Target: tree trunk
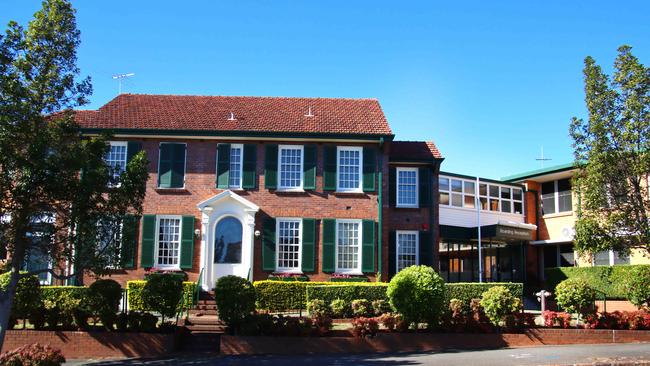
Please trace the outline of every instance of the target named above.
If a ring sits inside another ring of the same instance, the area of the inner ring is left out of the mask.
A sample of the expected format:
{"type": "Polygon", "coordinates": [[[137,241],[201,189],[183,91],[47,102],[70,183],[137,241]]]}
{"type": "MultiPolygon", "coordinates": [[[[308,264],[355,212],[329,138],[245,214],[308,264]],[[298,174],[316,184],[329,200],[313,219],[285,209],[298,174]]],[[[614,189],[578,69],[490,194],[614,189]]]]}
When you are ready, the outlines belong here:
{"type": "Polygon", "coordinates": [[[0,292],[0,350],[1,352],[4,342],[4,340],[8,326],[17,285],[19,278],[19,272],[12,268],[9,285],[6,289],[0,292]]]}

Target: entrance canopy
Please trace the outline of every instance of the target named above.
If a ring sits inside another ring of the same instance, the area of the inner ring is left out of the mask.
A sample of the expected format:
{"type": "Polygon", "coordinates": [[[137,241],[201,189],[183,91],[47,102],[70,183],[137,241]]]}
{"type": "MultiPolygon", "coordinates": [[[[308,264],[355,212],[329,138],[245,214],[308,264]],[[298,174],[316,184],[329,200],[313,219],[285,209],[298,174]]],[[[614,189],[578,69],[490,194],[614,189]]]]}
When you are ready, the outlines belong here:
{"type": "MultiPolygon", "coordinates": [[[[500,241],[527,241],[531,240],[533,236],[533,232],[537,226],[530,224],[518,223],[507,221],[499,221],[498,224],[481,226],[481,239],[500,241]]],[[[478,239],[478,227],[462,227],[446,225],[440,225],[440,236],[445,239],[468,240],[478,239]]]]}

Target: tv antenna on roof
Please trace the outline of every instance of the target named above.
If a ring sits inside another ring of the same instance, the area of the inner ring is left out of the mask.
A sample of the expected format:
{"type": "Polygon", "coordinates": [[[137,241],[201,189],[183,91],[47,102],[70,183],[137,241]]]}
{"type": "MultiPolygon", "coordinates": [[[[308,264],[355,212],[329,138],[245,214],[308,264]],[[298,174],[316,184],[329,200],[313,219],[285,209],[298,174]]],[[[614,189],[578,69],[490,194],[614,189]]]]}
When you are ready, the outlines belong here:
{"type": "Polygon", "coordinates": [[[540,161],[541,165],[541,168],[544,168],[544,162],[552,160],[551,158],[546,158],[544,155],[544,149],[542,145],[541,147],[541,153],[540,157],[539,157],[534,160],[540,161]]]}
{"type": "Polygon", "coordinates": [[[111,77],[115,80],[118,80],[118,94],[122,94],[122,83],[123,79],[125,79],[131,77],[135,75],[135,73],[128,73],[124,74],[116,74],[111,77]]]}

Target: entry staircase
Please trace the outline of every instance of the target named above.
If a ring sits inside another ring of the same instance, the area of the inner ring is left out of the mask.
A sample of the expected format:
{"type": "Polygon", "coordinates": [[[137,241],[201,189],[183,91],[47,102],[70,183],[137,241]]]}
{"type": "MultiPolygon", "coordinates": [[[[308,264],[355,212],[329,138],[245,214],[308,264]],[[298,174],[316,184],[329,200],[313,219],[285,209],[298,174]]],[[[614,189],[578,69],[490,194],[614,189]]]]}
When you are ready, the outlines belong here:
{"type": "Polygon", "coordinates": [[[189,310],[189,314],[184,322],[185,328],[189,331],[187,336],[183,336],[183,350],[197,352],[219,352],[220,337],[225,331],[225,325],[219,318],[213,291],[206,292],[202,291],[198,295],[198,300],[189,310]]]}

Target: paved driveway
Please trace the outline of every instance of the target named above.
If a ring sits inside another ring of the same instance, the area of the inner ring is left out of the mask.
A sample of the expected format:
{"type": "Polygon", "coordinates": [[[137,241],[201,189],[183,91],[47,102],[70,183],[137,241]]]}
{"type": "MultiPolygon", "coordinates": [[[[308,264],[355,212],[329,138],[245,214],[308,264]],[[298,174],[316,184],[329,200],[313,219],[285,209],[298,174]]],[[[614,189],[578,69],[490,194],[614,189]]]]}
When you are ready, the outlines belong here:
{"type": "Polygon", "coordinates": [[[524,365],[615,364],[639,364],[650,365],[650,343],[637,344],[552,346],[473,351],[452,351],[440,353],[394,354],[352,355],[272,356],[212,356],[184,355],[172,358],[149,360],[130,360],[91,362],[72,362],[68,365],[92,364],[94,366],[143,365],[155,366],[172,365],[204,366],[211,365],[238,366],[258,365],[267,366],[309,366],[342,365],[369,366],[418,365],[477,365],[481,366],[524,365]]]}

